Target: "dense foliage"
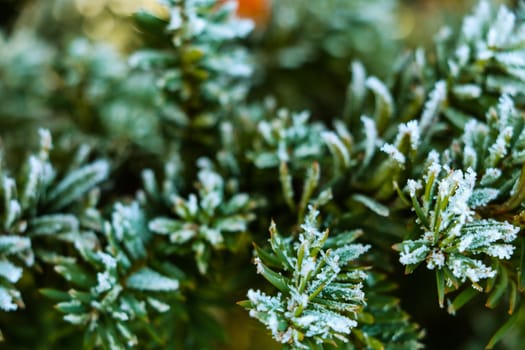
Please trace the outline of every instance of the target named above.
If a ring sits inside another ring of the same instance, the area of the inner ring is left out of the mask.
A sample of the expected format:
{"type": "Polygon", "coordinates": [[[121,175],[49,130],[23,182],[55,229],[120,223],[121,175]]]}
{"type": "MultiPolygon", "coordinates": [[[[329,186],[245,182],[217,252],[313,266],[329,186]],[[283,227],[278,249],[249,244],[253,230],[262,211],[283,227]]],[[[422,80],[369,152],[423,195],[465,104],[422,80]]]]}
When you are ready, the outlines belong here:
{"type": "Polygon", "coordinates": [[[0,37],[0,347],[7,349],[95,348],[108,349],[443,349],[515,348],[523,343],[525,272],[525,114],[525,8],[482,1],[460,23],[439,30],[428,47],[405,51],[398,16],[403,3],[392,0],[368,1],[316,0],[240,2],[209,0],[165,0],[123,17],[116,1],[61,1],[27,1],[19,15],[6,19],[0,37]],[[118,49],[114,41],[95,40],[89,29],[101,14],[125,31],[118,49]],[[439,328],[449,322],[453,329],[439,328]],[[238,18],[237,13],[255,18],[238,18]]]}

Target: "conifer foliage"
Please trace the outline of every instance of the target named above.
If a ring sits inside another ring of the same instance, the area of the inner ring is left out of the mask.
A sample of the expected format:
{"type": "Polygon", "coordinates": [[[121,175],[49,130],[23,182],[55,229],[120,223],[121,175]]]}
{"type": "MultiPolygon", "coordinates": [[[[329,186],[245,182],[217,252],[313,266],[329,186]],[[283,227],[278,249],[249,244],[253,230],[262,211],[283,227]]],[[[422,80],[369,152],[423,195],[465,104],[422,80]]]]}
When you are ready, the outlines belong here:
{"type": "Polygon", "coordinates": [[[83,9],[83,1],[33,1],[0,37],[0,348],[10,349],[351,349],[492,348],[496,346],[512,349],[523,343],[525,272],[525,66],[525,25],[523,8],[506,6],[483,0],[459,24],[439,30],[428,49],[404,50],[396,15],[404,1],[242,1],[239,13],[237,1],[197,0],[165,0],[117,21],[116,0],[99,1],[98,12],[70,13],[61,7],[83,9]],[[112,17],[128,34],[120,52],[109,42],[98,42],[71,22],[88,21],[100,12],[112,17]],[[413,291],[442,322],[465,322],[463,331],[436,344],[428,318],[418,311],[413,291]],[[252,19],[237,16],[250,13],[251,5],[264,10],[252,19]],[[53,13],[53,24],[46,28],[46,14],[53,13]]]}

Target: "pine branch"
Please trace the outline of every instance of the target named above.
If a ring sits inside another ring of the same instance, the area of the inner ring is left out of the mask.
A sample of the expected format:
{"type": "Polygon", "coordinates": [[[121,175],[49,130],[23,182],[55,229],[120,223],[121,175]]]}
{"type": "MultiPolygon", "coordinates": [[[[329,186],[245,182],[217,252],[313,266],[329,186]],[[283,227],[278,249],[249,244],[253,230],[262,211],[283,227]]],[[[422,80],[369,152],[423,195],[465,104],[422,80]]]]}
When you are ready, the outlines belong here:
{"type": "Polygon", "coordinates": [[[250,316],[255,317],[266,326],[276,341],[289,345],[294,349],[322,348],[324,343],[332,343],[336,340],[346,342],[352,329],[357,326],[356,317],[365,303],[362,282],[367,274],[352,262],[371,247],[359,244],[339,244],[335,240],[332,249],[324,249],[328,236],[328,231],[319,231],[317,220],[318,211],[311,207],[297,238],[283,237],[278,233],[274,223],[270,227],[270,242],[272,251],[268,252],[256,247],[255,263],[260,274],[280,291],[277,295],[271,296],[259,290],[248,290],[248,301],[239,303],[250,311],[250,316]]]}

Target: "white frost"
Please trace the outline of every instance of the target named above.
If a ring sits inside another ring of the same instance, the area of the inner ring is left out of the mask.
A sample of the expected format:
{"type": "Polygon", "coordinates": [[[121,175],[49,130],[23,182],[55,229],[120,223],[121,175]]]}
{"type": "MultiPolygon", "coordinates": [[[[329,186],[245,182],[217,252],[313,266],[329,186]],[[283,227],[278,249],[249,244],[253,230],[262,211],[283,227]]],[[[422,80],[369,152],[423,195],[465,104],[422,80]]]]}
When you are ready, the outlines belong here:
{"type": "Polygon", "coordinates": [[[381,151],[382,151],[388,154],[393,160],[402,165],[405,164],[406,159],[404,155],[394,146],[391,144],[386,143],[381,147],[381,151]]]}

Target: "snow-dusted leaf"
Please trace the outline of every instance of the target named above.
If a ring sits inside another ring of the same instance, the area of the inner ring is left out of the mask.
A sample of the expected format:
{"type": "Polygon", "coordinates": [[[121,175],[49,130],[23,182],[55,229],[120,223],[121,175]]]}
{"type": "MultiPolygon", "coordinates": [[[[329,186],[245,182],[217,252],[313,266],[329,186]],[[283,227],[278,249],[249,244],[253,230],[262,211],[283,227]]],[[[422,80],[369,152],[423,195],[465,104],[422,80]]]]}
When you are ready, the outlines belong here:
{"type": "Polygon", "coordinates": [[[8,255],[13,254],[20,253],[30,249],[31,247],[31,240],[26,237],[17,236],[13,235],[0,235],[0,254],[4,254],[8,255]]]}
{"type": "Polygon", "coordinates": [[[149,268],[144,267],[130,275],[127,280],[126,283],[127,286],[134,289],[146,291],[174,291],[178,289],[180,284],[178,280],[171,278],[165,276],[149,268]]]}
{"type": "Polygon", "coordinates": [[[48,215],[40,216],[34,219],[30,223],[30,231],[32,235],[51,235],[60,233],[71,232],[77,232],[79,229],[79,223],[77,219],[74,215],[66,214],[54,214],[48,215]]]}
{"type": "Polygon", "coordinates": [[[357,194],[351,197],[354,199],[364,205],[369,209],[381,216],[389,216],[389,211],[388,207],[385,206],[373,199],[363,195],[357,194]]]}
{"type": "Polygon", "coordinates": [[[361,120],[363,124],[363,130],[365,135],[364,146],[365,152],[363,162],[362,160],[363,167],[367,166],[372,158],[379,142],[378,134],[374,120],[366,116],[362,116],[361,120]]]}
{"type": "Polygon", "coordinates": [[[498,196],[500,191],[498,189],[490,188],[480,188],[474,190],[468,201],[469,206],[475,209],[476,208],[484,206],[488,204],[498,196]]]}
{"type": "Polygon", "coordinates": [[[335,166],[336,168],[341,170],[346,169],[350,166],[350,155],[349,151],[345,145],[335,133],[330,131],[326,131],[321,134],[321,136],[328,147],[333,157],[335,166]]]}
{"type": "Polygon", "coordinates": [[[17,303],[20,299],[20,294],[17,290],[7,289],[2,286],[0,286],[0,309],[6,311],[12,311],[16,310],[20,307],[17,303]]]}
{"type": "Polygon", "coordinates": [[[104,160],[100,160],[73,171],[60,181],[57,185],[49,194],[47,201],[52,209],[58,210],[70,204],[82,196],[101,182],[107,179],[109,175],[110,166],[108,162],[104,160]]]}
{"type": "Polygon", "coordinates": [[[394,105],[393,100],[388,88],[377,78],[372,76],[366,79],[366,86],[374,93],[375,97],[375,119],[378,131],[381,133],[383,132],[386,126],[394,111],[394,105]]]}
{"type": "Polygon", "coordinates": [[[148,226],[150,230],[156,233],[161,234],[168,235],[180,229],[182,225],[180,221],[168,218],[159,217],[150,221],[148,226]]]}
{"type": "Polygon", "coordinates": [[[438,81],[435,85],[433,90],[430,93],[429,98],[425,104],[419,123],[421,132],[424,133],[433,123],[439,114],[443,105],[447,98],[446,83],[445,81],[438,81]]]}
{"type": "Polygon", "coordinates": [[[16,283],[21,278],[23,270],[19,267],[6,260],[0,260],[0,276],[4,278],[8,281],[12,283],[16,283]]]}

